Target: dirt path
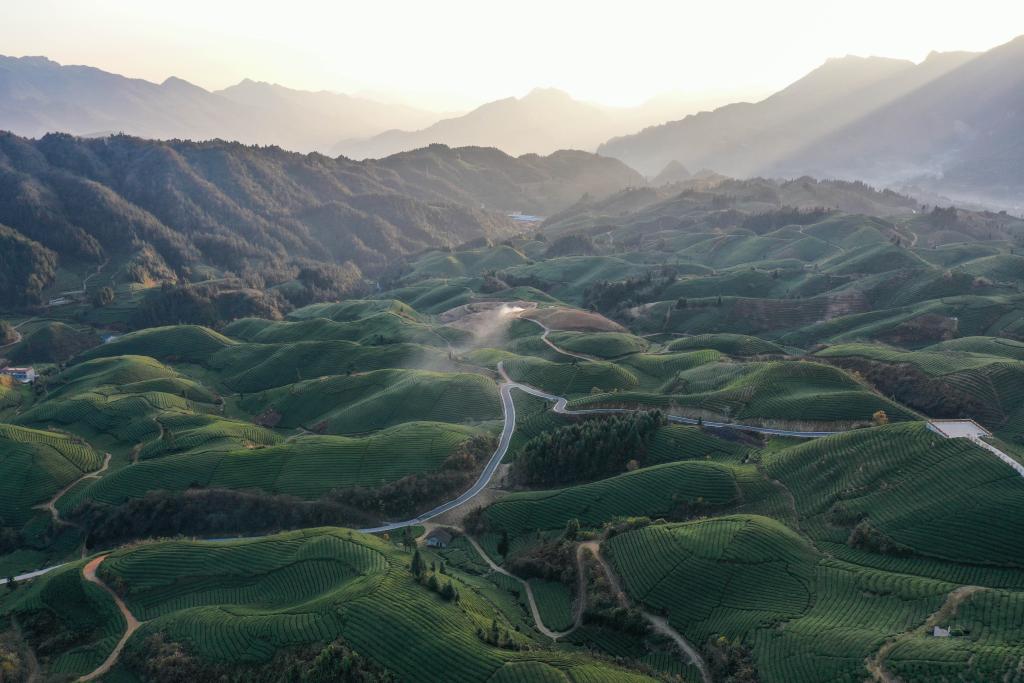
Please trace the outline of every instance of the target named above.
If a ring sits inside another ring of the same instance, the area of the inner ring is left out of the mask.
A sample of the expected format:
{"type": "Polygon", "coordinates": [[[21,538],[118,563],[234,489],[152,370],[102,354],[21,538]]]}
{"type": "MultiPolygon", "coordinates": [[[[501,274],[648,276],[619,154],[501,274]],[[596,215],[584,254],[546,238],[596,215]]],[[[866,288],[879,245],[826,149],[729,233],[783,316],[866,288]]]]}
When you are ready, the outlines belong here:
{"type": "Polygon", "coordinates": [[[59,512],[56,507],[57,501],[84,479],[100,478],[104,472],[108,469],[112,456],[108,451],[105,455],[103,464],[100,469],[87,473],[70,483],[55,494],[55,496],[45,504],[34,506],[37,509],[44,509],[49,512],[55,525],[61,526],[74,525],[62,519],[59,512]]]}
{"type": "Polygon", "coordinates": [[[160,442],[164,438],[166,431],[167,431],[157,415],[151,418],[158,429],[158,435],[148,442],[140,442],[134,446],[129,456],[130,464],[137,464],[138,462],[141,451],[147,444],[152,444],[160,442]]]}
{"type": "Polygon", "coordinates": [[[75,293],[81,293],[83,294],[87,292],[88,283],[91,279],[100,274],[103,268],[109,263],[109,259],[105,259],[103,263],[99,264],[94,272],[84,278],[82,282],[82,289],[75,293]]]}
{"type": "Polygon", "coordinates": [[[108,673],[119,657],[126,643],[131,636],[141,625],[127,607],[123,600],[97,576],[96,572],[100,564],[106,559],[107,555],[101,555],[88,562],[83,569],[83,575],[86,580],[99,586],[112,597],[126,622],[126,628],[124,633],[105,661],[95,670],[77,679],[78,682],[82,682],[94,680],[108,673]]]}
{"type": "Polygon", "coordinates": [[[579,615],[571,628],[563,632],[554,631],[546,627],[541,618],[534,594],[529,582],[517,577],[495,563],[472,536],[465,534],[466,538],[492,571],[506,576],[519,582],[524,586],[531,614],[537,628],[541,633],[553,640],[561,638],[573,632],[577,627],[582,614],[582,609],[578,609],[579,615]]]}
{"type": "Polygon", "coordinates": [[[613,591],[616,595],[621,606],[625,608],[632,607],[640,612],[655,631],[671,639],[687,657],[689,662],[697,666],[700,671],[703,683],[712,683],[709,668],[701,655],[692,644],[673,628],[665,617],[655,615],[637,605],[632,604],[627,594],[622,588],[618,577],[611,566],[601,552],[600,541],[589,541],[580,544],[580,549],[588,549],[599,563],[613,591]]]}
{"type": "Polygon", "coordinates": [[[541,327],[544,331],[541,338],[544,343],[558,353],[567,356],[589,362],[600,360],[595,357],[582,354],[579,354],[564,350],[551,341],[548,336],[552,330],[541,322],[532,318],[525,317],[521,319],[529,320],[541,327]]]}
{"type": "Polygon", "coordinates": [[[919,627],[890,638],[881,646],[875,656],[866,659],[865,664],[871,676],[871,680],[880,683],[898,683],[902,680],[886,668],[885,661],[890,652],[901,642],[906,639],[923,635],[930,631],[935,627],[954,618],[961,604],[975,593],[984,589],[978,586],[960,586],[949,593],[942,606],[928,617],[919,627]]]}

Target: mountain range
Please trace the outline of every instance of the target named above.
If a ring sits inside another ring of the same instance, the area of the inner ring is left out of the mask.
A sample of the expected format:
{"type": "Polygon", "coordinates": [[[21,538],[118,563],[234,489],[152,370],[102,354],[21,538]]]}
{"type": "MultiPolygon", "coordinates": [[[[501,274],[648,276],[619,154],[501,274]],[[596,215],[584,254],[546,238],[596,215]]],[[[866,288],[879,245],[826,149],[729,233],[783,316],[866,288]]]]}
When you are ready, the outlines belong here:
{"type": "Polygon", "coordinates": [[[550,88],[537,88],[521,98],[510,97],[485,104],[462,116],[443,119],[421,130],[390,130],[363,140],[347,140],[334,147],[332,151],[355,159],[379,158],[437,143],[453,146],[493,146],[513,155],[529,153],[547,154],[562,149],[575,149],[592,151],[609,138],[638,130],[646,126],[720,104],[725,100],[722,96],[699,99],[668,95],[653,99],[637,107],[627,108],[606,107],[577,100],[561,90],[550,88]]]}
{"type": "Polygon", "coordinates": [[[1022,205],[1024,192],[1024,41],[1023,37],[984,53],[934,53],[919,64],[904,60],[852,57],[834,59],[779,92],[759,102],[733,104],[646,129],[638,133],[610,140],[599,148],[600,154],[619,158],[647,175],[657,174],[672,162],[688,169],[708,168],[732,176],[814,176],[864,180],[882,185],[915,186],[956,198],[1022,205]]]}
{"type": "Polygon", "coordinates": [[[123,135],[88,139],[53,133],[35,141],[3,132],[0,136],[0,253],[30,253],[16,262],[20,275],[4,284],[0,304],[32,304],[52,279],[55,264],[146,261],[135,265],[144,271],[170,273],[210,266],[237,273],[255,269],[264,273],[293,271],[305,261],[355,265],[366,274],[380,270],[396,257],[431,247],[454,246],[480,238],[499,239],[520,231],[505,214],[517,210],[545,215],[563,209],[587,194],[600,196],[644,181],[621,162],[581,151],[513,158],[497,150],[477,148],[453,149],[439,145],[378,161],[361,162],[218,141],[153,141],[123,135]]]}
{"type": "Polygon", "coordinates": [[[252,144],[277,145],[296,152],[327,151],[344,138],[372,135],[396,127],[421,127],[436,121],[441,115],[398,104],[388,104],[337,93],[301,91],[248,79],[226,89],[211,92],[174,76],[159,84],[126,77],[86,66],[64,66],[43,57],[0,57],[0,128],[28,137],[39,137],[49,132],[63,132],[83,136],[123,133],[154,139],[224,139],[252,144]]]}
{"type": "Polygon", "coordinates": [[[514,156],[526,153],[548,154],[561,149],[593,150],[608,138],[729,101],[726,95],[695,98],[669,93],[632,108],[604,107],[576,100],[558,89],[538,89],[521,98],[512,97],[488,103],[464,115],[453,116],[367,98],[324,91],[312,92],[247,79],[225,89],[209,91],[174,76],[159,84],[83,66],[62,65],[43,57],[0,57],[0,128],[27,137],[39,137],[49,132],[63,132],[86,137],[120,133],[155,139],[221,139],[251,144],[276,145],[292,151],[325,153],[359,159],[384,157],[438,143],[453,147],[474,146],[496,147],[514,156]]]}

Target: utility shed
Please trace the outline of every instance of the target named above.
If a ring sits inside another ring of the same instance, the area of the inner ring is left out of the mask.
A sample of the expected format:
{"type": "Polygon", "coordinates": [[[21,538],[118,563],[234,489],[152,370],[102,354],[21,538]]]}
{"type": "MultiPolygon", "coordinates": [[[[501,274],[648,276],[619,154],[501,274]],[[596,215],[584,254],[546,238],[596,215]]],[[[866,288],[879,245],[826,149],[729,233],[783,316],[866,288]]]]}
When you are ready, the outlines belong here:
{"type": "Polygon", "coordinates": [[[435,529],[429,533],[425,540],[426,546],[434,548],[447,548],[453,539],[452,533],[444,529],[435,529]]]}

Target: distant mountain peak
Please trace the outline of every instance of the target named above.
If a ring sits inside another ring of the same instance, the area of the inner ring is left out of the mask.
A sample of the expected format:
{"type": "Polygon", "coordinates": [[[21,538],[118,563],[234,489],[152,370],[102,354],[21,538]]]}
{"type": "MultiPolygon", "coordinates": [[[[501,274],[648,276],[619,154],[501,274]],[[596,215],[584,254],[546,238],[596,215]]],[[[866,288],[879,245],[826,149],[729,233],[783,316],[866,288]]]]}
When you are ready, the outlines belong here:
{"type": "Polygon", "coordinates": [[[190,82],[175,76],[170,76],[161,83],[161,87],[183,90],[200,91],[206,93],[206,90],[190,82]]]}

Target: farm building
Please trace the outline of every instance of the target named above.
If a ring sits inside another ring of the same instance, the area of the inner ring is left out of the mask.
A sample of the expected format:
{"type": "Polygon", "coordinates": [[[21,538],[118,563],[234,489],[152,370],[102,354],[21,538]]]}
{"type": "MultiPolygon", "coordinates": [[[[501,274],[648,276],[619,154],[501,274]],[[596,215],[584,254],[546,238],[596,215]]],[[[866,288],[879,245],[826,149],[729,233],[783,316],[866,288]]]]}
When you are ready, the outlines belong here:
{"type": "Polygon", "coordinates": [[[0,369],[0,374],[7,375],[23,383],[28,383],[32,382],[37,378],[37,374],[33,367],[12,367],[11,366],[0,369]]]}
{"type": "Polygon", "coordinates": [[[449,531],[442,529],[435,529],[427,535],[425,542],[428,547],[437,548],[447,548],[451,542],[453,537],[449,531]]]}

